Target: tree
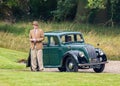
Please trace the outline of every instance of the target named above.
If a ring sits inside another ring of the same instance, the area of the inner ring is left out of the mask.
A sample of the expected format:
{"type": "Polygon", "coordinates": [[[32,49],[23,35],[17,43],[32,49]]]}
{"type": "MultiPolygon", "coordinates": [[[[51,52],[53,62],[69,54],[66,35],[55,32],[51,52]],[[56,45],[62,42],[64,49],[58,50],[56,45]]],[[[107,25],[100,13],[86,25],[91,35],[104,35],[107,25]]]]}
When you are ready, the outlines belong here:
{"type": "Polygon", "coordinates": [[[78,0],[77,11],[75,21],[85,23],[94,23],[94,21],[98,12],[101,10],[99,9],[104,9],[105,7],[105,0],[78,0]]]}
{"type": "Polygon", "coordinates": [[[77,0],[58,0],[57,3],[57,8],[54,12],[53,10],[52,12],[54,16],[54,19],[58,21],[71,20],[75,17],[76,12],[77,0]]]}
{"type": "Polygon", "coordinates": [[[53,18],[53,16],[51,12],[52,11],[56,9],[57,5],[57,0],[30,0],[29,4],[30,6],[30,16],[34,18],[34,19],[38,19],[47,20],[51,18],[52,16],[53,18]]]}
{"type": "Polygon", "coordinates": [[[120,10],[119,12],[120,8],[120,0],[88,0],[88,6],[87,4],[88,8],[96,10],[95,14],[99,9],[106,9],[108,13],[107,15],[108,17],[108,21],[105,23],[111,25],[113,27],[115,23],[118,23],[119,25],[120,21],[120,10]]]}
{"type": "Polygon", "coordinates": [[[12,7],[15,6],[16,6],[17,2],[16,4],[16,0],[1,0],[0,3],[0,11],[1,17],[5,17],[9,20],[11,20],[13,18],[12,7]]]}
{"type": "Polygon", "coordinates": [[[109,13],[108,11],[109,21],[106,23],[109,24],[113,27],[115,23],[118,24],[120,23],[120,10],[119,12],[120,8],[120,0],[108,0],[108,9],[109,13]]]}
{"type": "Polygon", "coordinates": [[[77,13],[76,11],[75,21],[78,22],[84,23],[88,20],[87,16],[88,16],[87,12],[88,14],[88,9],[86,8],[87,4],[87,0],[78,0],[77,3],[77,13]]]}
{"type": "Polygon", "coordinates": [[[29,9],[27,2],[28,4],[28,0],[21,0],[23,1],[19,0],[0,0],[0,10],[1,18],[5,19],[6,20],[11,22],[15,22],[15,19],[19,16],[23,16],[23,14],[27,14],[29,9]]]}
{"type": "Polygon", "coordinates": [[[87,7],[91,9],[104,9],[105,8],[106,0],[88,0],[88,2],[87,7]]]}

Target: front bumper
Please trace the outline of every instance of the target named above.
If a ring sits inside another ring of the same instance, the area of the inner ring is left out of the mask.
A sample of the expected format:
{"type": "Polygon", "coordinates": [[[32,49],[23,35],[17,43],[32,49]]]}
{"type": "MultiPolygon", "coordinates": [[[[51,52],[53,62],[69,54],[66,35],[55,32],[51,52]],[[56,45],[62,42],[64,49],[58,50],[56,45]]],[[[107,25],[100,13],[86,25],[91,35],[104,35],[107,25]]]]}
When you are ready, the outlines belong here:
{"type": "Polygon", "coordinates": [[[103,64],[109,63],[107,62],[101,62],[99,63],[88,63],[82,64],[78,64],[78,66],[93,66],[103,64]]]}

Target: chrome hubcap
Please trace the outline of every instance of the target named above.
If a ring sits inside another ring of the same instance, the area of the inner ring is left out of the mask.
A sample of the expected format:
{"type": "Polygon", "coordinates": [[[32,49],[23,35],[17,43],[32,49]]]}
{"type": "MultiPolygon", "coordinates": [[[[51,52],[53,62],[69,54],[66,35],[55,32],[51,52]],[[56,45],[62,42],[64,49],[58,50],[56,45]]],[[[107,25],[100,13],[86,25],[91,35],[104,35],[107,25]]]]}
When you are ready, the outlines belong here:
{"type": "Polygon", "coordinates": [[[69,66],[69,69],[73,69],[73,65],[74,65],[71,61],[68,66],[69,66]]]}

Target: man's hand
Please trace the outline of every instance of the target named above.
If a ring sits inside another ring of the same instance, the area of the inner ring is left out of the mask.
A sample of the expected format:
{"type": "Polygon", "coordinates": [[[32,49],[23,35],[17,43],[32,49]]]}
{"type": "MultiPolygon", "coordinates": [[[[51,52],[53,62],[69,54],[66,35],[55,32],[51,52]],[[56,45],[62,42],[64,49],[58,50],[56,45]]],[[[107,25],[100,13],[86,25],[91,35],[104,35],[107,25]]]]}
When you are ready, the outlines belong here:
{"type": "Polygon", "coordinates": [[[43,40],[43,38],[38,38],[37,40],[38,42],[42,42],[43,40]]]}
{"type": "Polygon", "coordinates": [[[34,39],[30,39],[31,42],[36,42],[38,40],[34,39]]]}

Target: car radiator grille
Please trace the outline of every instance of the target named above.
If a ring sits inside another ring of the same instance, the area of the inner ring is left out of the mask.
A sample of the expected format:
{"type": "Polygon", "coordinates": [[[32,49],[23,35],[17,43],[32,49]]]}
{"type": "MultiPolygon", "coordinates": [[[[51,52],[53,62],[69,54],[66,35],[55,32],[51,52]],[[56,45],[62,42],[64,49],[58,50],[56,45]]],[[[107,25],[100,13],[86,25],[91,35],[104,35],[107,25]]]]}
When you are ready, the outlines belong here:
{"type": "Polygon", "coordinates": [[[96,53],[95,48],[89,45],[87,47],[86,45],[86,50],[87,50],[90,61],[91,62],[96,62],[97,59],[95,58],[97,57],[96,53]]]}

